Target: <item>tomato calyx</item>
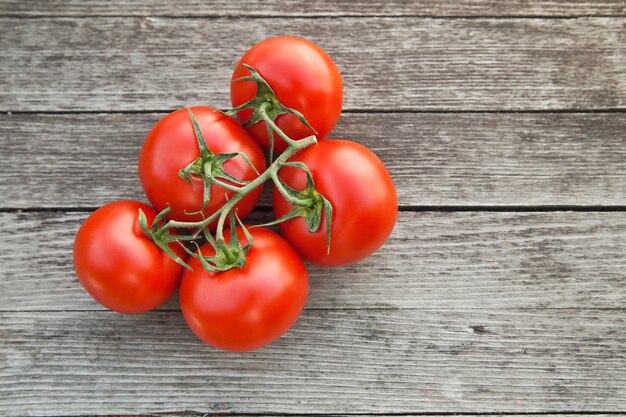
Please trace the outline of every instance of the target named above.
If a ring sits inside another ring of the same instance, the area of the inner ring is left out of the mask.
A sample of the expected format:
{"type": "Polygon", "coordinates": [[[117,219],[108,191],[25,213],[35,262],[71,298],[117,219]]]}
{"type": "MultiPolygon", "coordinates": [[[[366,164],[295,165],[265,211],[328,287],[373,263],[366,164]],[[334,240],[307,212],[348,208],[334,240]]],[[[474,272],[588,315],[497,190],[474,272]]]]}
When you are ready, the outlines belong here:
{"type": "Polygon", "coordinates": [[[191,241],[195,239],[195,236],[191,235],[172,234],[168,229],[162,227],[165,217],[171,209],[170,206],[159,213],[157,215],[150,226],[148,224],[147,218],[142,209],[139,209],[138,221],[141,228],[145,235],[151,238],[153,242],[169,256],[179,264],[188,269],[192,268],[170,248],[169,243],[176,242],[186,249],[182,241],[191,241]]]}
{"type": "Polygon", "coordinates": [[[288,213],[276,220],[269,223],[264,224],[264,226],[269,226],[278,224],[296,217],[302,217],[306,224],[309,232],[313,233],[319,230],[322,222],[322,216],[324,216],[326,227],[327,254],[330,252],[332,217],[332,205],[329,200],[316,190],[312,174],[307,166],[304,163],[297,161],[285,163],[283,166],[301,169],[305,171],[307,178],[306,187],[302,190],[297,190],[288,185],[275,174],[273,178],[277,188],[286,201],[294,207],[288,213]]]}
{"type": "Polygon", "coordinates": [[[199,211],[187,214],[195,214],[203,212],[210,202],[211,190],[211,186],[214,184],[224,189],[235,192],[239,192],[241,186],[247,185],[250,181],[242,181],[227,173],[224,168],[224,163],[233,158],[240,156],[254,171],[258,175],[258,171],[246,154],[241,152],[213,154],[207,146],[196,118],[190,108],[187,108],[193,125],[194,131],[200,152],[200,156],[178,172],[178,176],[194,187],[193,179],[203,183],[203,205],[199,211]]]}
{"type": "Polygon", "coordinates": [[[237,215],[233,211],[229,212],[230,228],[233,232],[229,243],[227,243],[222,235],[213,238],[210,232],[206,229],[203,230],[204,236],[207,241],[215,251],[215,255],[211,256],[206,256],[202,254],[199,244],[195,241],[192,242],[196,248],[197,253],[190,250],[183,246],[185,251],[192,257],[199,259],[204,269],[210,272],[219,272],[226,271],[233,268],[242,268],[246,263],[246,256],[253,244],[253,239],[249,231],[241,221],[237,215]],[[236,224],[235,219],[243,231],[247,241],[246,245],[242,246],[238,236],[235,232],[236,224]]]}
{"type": "Polygon", "coordinates": [[[256,70],[247,64],[241,65],[249,70],[250,75],[235,79],[234,82],[249,81],[254,81],[257,85],[256,97],[234,108],[221,111],[225,114],[234,117],[242,110],[247,109],[252,110],[252,114],[249,119],[243,122],[243,126],[247,128],[259,122],[266,122],[267,133],[269,138],[270,160],[273,160],[274,136],[274,132],[289,144],[293,140],[287,136],[275,125],[275,121],[278,116],[284,114],[293,114],[308,128],[315,134],[318,134],[315,130],[309,123],[301,112],[285,106],[279,101],[271,87],[256,70]]]}

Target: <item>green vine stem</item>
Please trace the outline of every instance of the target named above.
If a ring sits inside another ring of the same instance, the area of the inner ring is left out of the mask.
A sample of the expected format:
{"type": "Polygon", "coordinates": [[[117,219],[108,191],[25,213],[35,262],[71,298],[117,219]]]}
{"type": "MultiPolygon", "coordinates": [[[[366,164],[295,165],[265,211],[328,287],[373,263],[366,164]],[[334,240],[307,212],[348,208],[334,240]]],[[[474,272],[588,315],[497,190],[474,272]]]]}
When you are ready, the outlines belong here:
{"type": "Polygon", "coordinates": [[[267,181],[272,180],[281,194],[294,207],[286,216],[265,225],[273,225],[294,217],[304,217],[310,232],[315,232],[320,226],[323,213],[326,221],[327,246],[330,251],[330,226],[332,219],[332,207],[329,201],[316,190],[311,173],[306,165],[300,162],[288,162],[289,158],[299,151],[317,143],[316,137],[312,135],[299,140],[290,139],[273,121],[281,114],[295,114],[305,125],[310,126],[302,114],[281,104],[269,86],[256,70],[246,65],[252,75],[238,79],[255,81],[258,85],[256,97],[243,105],[224,111],[225,114],[233,116],[245,107],[253,110],[252,118],[244,123],[246,127],[259,122],[265,122],[270,136],[275,132],[287,145],[287,149],[274,160],[270,153],[270,166],[252,181],[242,182],[226,173],[222,164],[232,157],[240,156],[257,172],[246,155],[242,153],[222,154],[213,154],[207,147],[196,118],[188,108],[201,156],[179,171],[179,176],[187,181],[193,188],[192,180],[202,181],[204,187],[203,209],[208,205],[210,193],[210,187],[215,185],[234,194],[219,210],[200,221],[192,222],[170,220],[166,222],[165,218],[170,209],[166,208],[156,218],[152,225],[148,226],[144,213],[140,211],[140,223],[144,232],[171,257],[186,268],[191,269],[189,265],[174,253],[169,247],[170,243],[177,241],[190,256],[198,258],[205,269],[209,271],[221,271],[245,265],[245,257],[252,243],[248,230],[239,219],[234,209],[237,203],[255,189],[267,181]],[[295,190],[279,179],[278,172],[285,166],[302,169],[307,173],[307,184],[304,190],[295,190]],[[235,232],[231,233],[231,243],[226,243],[224,237],[224,229],[227,217],[232,230],[236,225],[236,219],[249,241],[248,245],[242,248],[235,232]],[[197,241],[203,238],[215,249],[215,255],[208,257],[201,253],[197,241]],[[192,234],[172,234],[170,229],[180,229],[193,230],[192,234]],[[217,220],[215,238],[212,237],[207,227],[217,220]],[[196,252],[189,250],[184,243],[189,241],[196,246],[196,252]]]}
{"type": "Polygon", "coordinates": [[[219,240],[223,235],[223,226],[228,213],[239,201],[253,190],[273,177],[282,167],[292,155],[305,148],[318,142],[315,136],[309,136],[290,144],[286,150],[262,173],[255,179],[244,186],[240,187],[234,197],[229,200],[222,208],[203,220],[198,222],[189,222],[169,220],[161,229],[166,230],[172,228],[189,228],[202,229],[207,227],[216,220],[218,221],[216,236],[219,240]]]}

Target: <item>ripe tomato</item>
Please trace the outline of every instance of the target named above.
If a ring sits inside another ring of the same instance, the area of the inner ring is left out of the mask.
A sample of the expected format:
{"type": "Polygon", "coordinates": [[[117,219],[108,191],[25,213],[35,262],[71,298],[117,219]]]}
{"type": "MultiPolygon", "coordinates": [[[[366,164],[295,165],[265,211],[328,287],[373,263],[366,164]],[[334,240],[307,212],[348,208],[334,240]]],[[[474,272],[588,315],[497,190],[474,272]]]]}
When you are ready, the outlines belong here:
{"type": "MultiPolygon", "coordinates": [[[[317,190],[333,204],[330,253],[327,255],[326,224],[324,217],[318,231],[310,233],[303,218],[297,217],[280,224],[280,229],[285,237],[303,257],[313,263],[326,266],[334,266],[350,264],[365,258],[382,246],[389,236],[395,224],[398,207],[396,191],[391,178],[380,159],[366,147],[351,141],[328,139],[301,151],[292,157],[291,161],[302,161],[310,168],[317,190]]],[[[279,176],[286,184],[298,190],[304,189],[306,184],[306,175],[303,170],[290,167],[281,169],[279,176]]],[[[282,217],[293,208],[275,188],[273,198],[275,218],[282,217]]]]}
{"type": "MultiPolygon", "coordinates": [[[[254,98],[258,89],[254,81],[233,81],[236,79],[250,74],[249,70],[241,66],[246,64],[257,70],[270,86],[279,100],[285,106],[300,111],[317,133],[318,140],[325,138],[335,126],[341,113],[343,96],[341,75],[335,63],[319,46],[307,40],[298,37],[282,36],[264,40],[251,48],[236,65],[231,82],[231,103],[236,107],[254,98]]],[[[314,133],[292,114],[283,114],[276,118],[275,123],[291,139],[301,139],[314,133]]],[[[270,147],[265,122],[259,122],[247,129],[264,148],[270,147]]],[[[274,149],[282,152],[286,147],[286,143],[275,134],[274,149]]],[[[251,109],[238,112],[241,121],[246,121],[251,115],[251,109]]]]}
{"type": "MultiPolygon", "coordinates": [[[[242,268],[234,268],[224,272],[212,273],[205,270],[198,259],[190,257],[189,264],[194,271],[186,270],[183,276],[180,291],[181,309],[190,328],[204,342],[216,348],[233,351],[247,351],[257,349],[274,341],[287,331],[297,319],[305,304],[308,291],[308,274],[302,260],[291,246],[277,234],[265,228],[254,228],[249,230],[253,238],[253,244],[246,257],[246,265],[242,268]]],[[[211,256],[215,253],[209,243],[200,248],[203,256],[211,256]]],[[[240,227],[236,227],[242,246],[248,243],[240,227]]],[[[231,230],[225,232],[226,241],[230,240],[231,230]]]]}
{"type": "MultiPolygon", "coordinates": [[[[122,313],[143,313],[155,308],[167,300],[177,288],[183,268],[160,249],[142,230],[138,222],[138,210],[142,209],[151,225],[157,213],[153,208],[143,203],[134,201],[118,201],[103,206],[90,215],[81,226],[76,236],[74,244],[74,265],[79,281],[93,298],[107,308],[122,313]]],[[[170,246],[183,260],[187,256],[178,245],[170,246]]]]}
{"type": "MultiPolygon", "coordinates": [[[[177,174],[181,170],[200,156],[200,152],[190,116],[187,109],[181,109],[169,114],[157,122],[148,135],[141,150],[139,161],[139,177],[146,196],[157,210],[161,211],[171,205],[171,210],[167,218],[180,221],[200,221],[204,217],[199,213],[191,215],[185,214],[199,211],[203,204],[203,182],[193,179],[194,188],[177,174]]],[[[265,159],[262,151],[249,134],[233,119],[209,107],[192,107],[191,110],[197,119],[207,146],[213,154],[241,152],[246,154],[259,173],[265,170],[265,159]]],[[[238,156],[224,163],[225,172],[240,180],[245,181],[254,180],[258,176],[242,157],[238,156]]],[[[233,192],[212,184],[210,202],[203,212],[206,218],[222,207],[227,200],[233,196],[233,192]]],[[[260,186],[239,202],[236,207],[241,218],[245,217],[253,208],[261,193],[260,186]]]]}

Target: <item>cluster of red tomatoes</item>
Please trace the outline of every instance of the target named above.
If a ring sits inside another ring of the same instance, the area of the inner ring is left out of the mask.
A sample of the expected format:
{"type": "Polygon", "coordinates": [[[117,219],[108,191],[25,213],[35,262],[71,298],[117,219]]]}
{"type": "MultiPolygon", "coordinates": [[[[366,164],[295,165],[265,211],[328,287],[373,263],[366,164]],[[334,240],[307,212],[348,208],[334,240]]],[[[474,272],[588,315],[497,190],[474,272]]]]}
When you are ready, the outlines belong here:
{"type": "Polygon", "coordinates": [[[336,266],[354,263],[375,252],[388,239],[397,218],[397,199],[394,185],[382,162],[367,148],[353,141],[326,139],[340,117],[343,97],[342,80],[337,66],[320,47],[299,37],[278,37],[265,40],[251,48],[236,65],[231,84],[232,110],[220,111],[205,106],[176,110],[158,121],[147,136],[139,158],[139,178],[151,206],[137,201],[118,201],[103,206],[87,218],[78,231],[74,246],[74,263],[78,278],[90,295],[107,308],[124,313],[142,313],[158,307],[180,287],[180,305],[188,326],[201,339],[215,348],[238,351],[254,350],[275,340],[292,326],[304,307],[308,292],[308,274],[303,259],[317,265],[336,266]],[[240,221],[254,209],[265,181],[273,181],[273,211],[282,237],[265,226],[249,226],[240,221]],[[269,149],[269,163],[261,147],[269,149]]]}

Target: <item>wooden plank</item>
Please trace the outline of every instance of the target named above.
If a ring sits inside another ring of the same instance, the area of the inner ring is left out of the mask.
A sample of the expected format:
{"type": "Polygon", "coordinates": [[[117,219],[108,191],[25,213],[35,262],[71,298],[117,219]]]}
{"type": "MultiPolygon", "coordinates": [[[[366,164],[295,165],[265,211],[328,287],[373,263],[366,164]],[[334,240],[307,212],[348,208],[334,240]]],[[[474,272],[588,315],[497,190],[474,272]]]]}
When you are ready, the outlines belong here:
{"type": "Polygon", "coordinates": [[[345,77],[345,109],[477,110],[626,109],[626,22],[620,18],[532,19],[302,18],[267,19],[111,18],[78,18],[28,19],[0,18],[0,27],[5,28],[0,44],[3,58],[0,62],[0,111],[164,110],[194,103],[228,104],[229,77],[237,60],[251,45],[270,36],[289,34],[307,37],[323,46],[336,61],[345,77]]]}
{"type": "MultiPolygon", "coordinates": [[[[421,113],[379,114],[349,114],[343,115],[333,136],[357,140],[374,150],[386,164],[396,184],[401,205],[503,206],[512,205],[626,205],[626,113],[582,114],[438,114],[421,113]]],[[[162,114],[17,114],[0,116],[0,154],[7,155],[0,170],[0,207],[11,208],[44,207],[94,207],[119,198],[143,199],[136,171],[136,161],[145,135],[162,114]]],[[[267,206],[272,203],[265,197],[260,204],[267,206]]]]}
{"type": "MultiPolygon", "coordinates": [[[[310,295],[307,306],[314,309],[355,308],[535,308],[568,309],[601,307],[622,308],[626,303],[625,273],[626,269],[626,212],[535,212],[529,213],[471,212],[402,212],[389,242],[375,255],[355,265],[342,268],[310,268],[310,295]]],[[[26,213],[1,213],[0,218],[0,240],[4,249],[0,253],[0,292],[3,296],[0,311],[16,311],[103,310],[84,291],[75,278],[71,257],[74,234],[87,213],[30,212],[26,213]]],[[[173,297],[162,309],[178,310],[177,297],[173,297]]],[[[251,217],[252,223],[269,220],[268,213],[251,217]]]]}
{"type": "Polygon", "coordinates": [[[516,0],[504,2],[492,0],[459,0],[455,1],[427,0],[389,0],[382,2],[339,0],[324,0],[312,2],[305,0],[283,0],[279,2],[266,2],[251,0],[233,2],[224,0],[213,1],[209,3],[197,0],[186,0],[173,3],[167,0],[153,1],[139,1],[117,0],[104,2],[95,0],[64,0],[38,1],[0,0],[0,16],[182,16],[295,16],[478,16],[548,16],[552,17],[599,16],[626,16],[626,3],[622,0],[577,1],[571,0],[532,1],[516,0]]]}
{"type": "Polygon", "coordinates": [[[409,310],[306,310],[291,331],[274,344],[255,353],[237,354],[218,352],[205,346],[187,329],[179,312],[159,312],[136,316],[124,316],[109,312],[0,313],[0,357],[5,358],[0,368],[0,412],[4,415],[60,415],[132,413],[191,410],[202,413],[349,413],[464,412],[622,411],[626,400],[626,323],[623,310],[528,310],[496,309],[468,310],[459,307],[453,309],[409,310]]]}

